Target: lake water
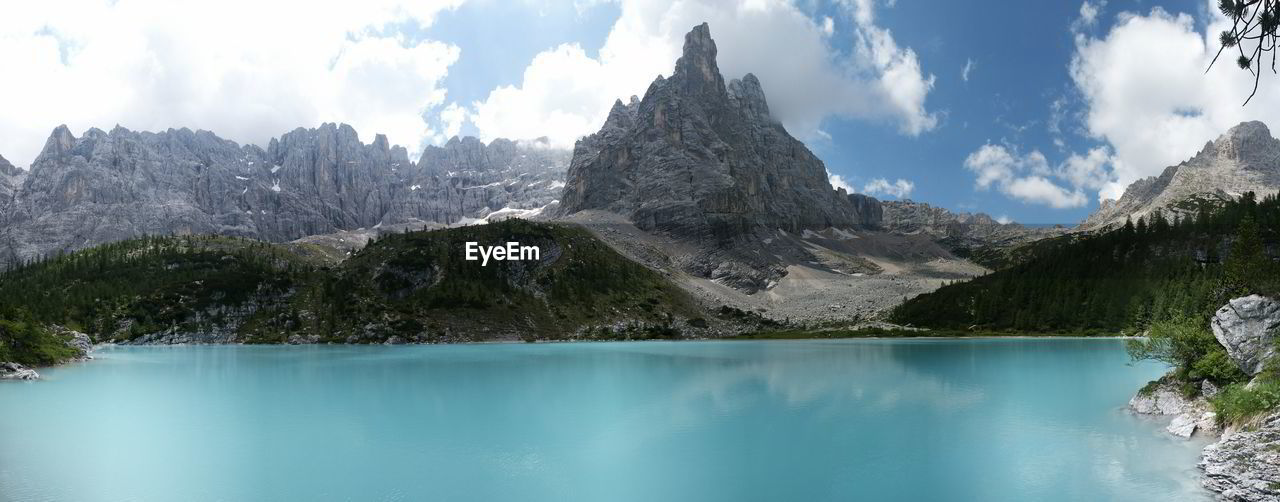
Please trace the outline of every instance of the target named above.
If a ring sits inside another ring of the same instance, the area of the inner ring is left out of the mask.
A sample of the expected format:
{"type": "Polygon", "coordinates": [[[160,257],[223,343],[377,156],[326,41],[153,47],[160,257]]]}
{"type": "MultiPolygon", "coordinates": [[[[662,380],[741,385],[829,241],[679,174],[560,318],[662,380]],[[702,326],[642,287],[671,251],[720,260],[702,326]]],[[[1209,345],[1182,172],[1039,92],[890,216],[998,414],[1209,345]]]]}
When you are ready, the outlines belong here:
{"type": "Polygon", "coordinates": [[[1164,371],[1158,364],[1129,365],[1121,341],[1070,339],[929,340],[584,343],[369,347],[149,347],[103,349],[95,361],[44,370],[45,381],[0,383],[0,500],[277,501],[297,500],[588,501],[1116,501],[1203,499],[1194,465],[1204,441],[1180,441],[1161,432],[1164,423],[1132,416],[1123,407],[1135,390],[1164,371]]]}

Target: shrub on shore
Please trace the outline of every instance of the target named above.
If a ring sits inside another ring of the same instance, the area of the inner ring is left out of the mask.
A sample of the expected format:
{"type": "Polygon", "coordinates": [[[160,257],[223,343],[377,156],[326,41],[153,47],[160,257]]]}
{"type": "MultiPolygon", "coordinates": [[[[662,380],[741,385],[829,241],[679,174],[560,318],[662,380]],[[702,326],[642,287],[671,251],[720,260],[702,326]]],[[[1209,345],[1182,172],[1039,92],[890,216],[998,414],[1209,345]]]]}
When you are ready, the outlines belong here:
{"type": "Polygon", "coordinates": [[[80,353],[69,346],[49,329],[27,320],[0,320],[0,362],[14,362],[29,366],[45,366],[59,363],[77,357],[80,353]]]}

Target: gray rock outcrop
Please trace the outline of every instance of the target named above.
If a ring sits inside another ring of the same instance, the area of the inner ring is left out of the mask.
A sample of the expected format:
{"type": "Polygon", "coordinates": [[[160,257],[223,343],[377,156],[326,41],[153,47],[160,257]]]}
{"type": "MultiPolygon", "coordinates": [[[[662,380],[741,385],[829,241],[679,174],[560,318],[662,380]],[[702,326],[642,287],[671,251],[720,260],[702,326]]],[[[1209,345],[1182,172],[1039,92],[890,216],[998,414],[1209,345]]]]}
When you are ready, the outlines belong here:
{"type": "Polygon", "coordinates": [[[93,350],[93,343],[91,338],[88,334],[57,325],[54,325],[50,327],[54,334],[61,338],[67,346],[79,352],[79,356],[74,359],[80,361],[89,360],[94,358],[90,355],[93,350]]]}
{"type": "Polygon", "coordinates": [[[1244,502],[1280,501],[1280,413],[1264,418],[1257,427],[1251,430],[1229,431],[1217,442],[1205,447],[1199,466],[1205,474],[1201,484],[1219,494],[1219,499],[1244,502]]]}
{"type": "Polygon", "coordinates": [[[1166,168],[1160,176],[1141,179],[1129,185],[1119,200],[1108,200],[1081,225],[1088,230],[1123,224],[1126,219],[1136,220],[1141,217],[1149,217],[1159,209],[1167,219],[1195,214],[1197,201],[1220,201],[1233,199],[1246,192],[1254,192],[1260,198],[1264,195],[1277,193],[1280,188],[1280,141],[1273,137],[1265,124],[1254,121],[1239,124],[1217,139],[1206,144],[1202,150],[1190,159],[1178,165],[1166,168]]]}
{"type": "Polygon", "coordinates": [[[17,363],[7,362],[0,362],[0,380],[34,380],[39,379],[39,374],[34,370],[17,363]]]}
{"type": "Polygon", "coordinates": [[[452,140],[442,147],[428,147],[417,164],[410,161],[404,148],[389,145],[386,137],[378,134],[370,145],[361,142],[355,130],[346,125],[325,124],[315,129],[297,129],[272,140],[266,150],[252,145],[241,146],[206,131],[168,130],[160,133],[91,129],[78,139],[65,126],[57,127],[27,173],[0,165],[0,270],[25,260],[138,236],[206,233],[247,237],[276,242],[341,231],[414,222],[457,223],[483,219],[497,211],[525,215],[554,202],[559,194],[569,153],[534,142],[527,144],[498,139],[487,145],[473,138],[452,140]],[[15,187],[6,198],[6,185],[15,187]]]}
{"type": "Polygon", "coordinates": [[[1276,338],[1280,333],[1280,303],[1273,299],[1257,295],[1252,295],[1231,300],[1216,312],[1211,321],[1211,327],[1216,339],[1226,350],[1232,361],[1242,370],[1250,375],[1255,375],[1262,371],[1266,362],[1274,356],[1276,351],[1276,338]]]}
{"type": "Polygon", "coordinates": [[[1129,401],[1129,409],[1138,414],[1157,416],[1172,416],[1173,418],[1166,428],[1167,433],[1187,439],[1197,432],[1205,434],[1214,434],[1218,433],[1217,417],[1207,400],[1201,396],[1191,399],[1185,397],[1172,377],[1168,375],[1141,391],[1129,401]]]}

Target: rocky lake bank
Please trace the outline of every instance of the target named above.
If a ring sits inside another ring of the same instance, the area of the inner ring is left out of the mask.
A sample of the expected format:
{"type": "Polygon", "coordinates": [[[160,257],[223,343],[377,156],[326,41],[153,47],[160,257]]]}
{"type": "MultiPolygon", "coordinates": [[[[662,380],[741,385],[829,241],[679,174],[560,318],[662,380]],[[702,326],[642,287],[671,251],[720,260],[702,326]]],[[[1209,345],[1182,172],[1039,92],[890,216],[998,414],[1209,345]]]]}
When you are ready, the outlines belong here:
{"type": "MultiPolygon", "coordinates": [[[[1168,433],[1181,438],[1196,436],[1216,438],[1215,442],[1204,448],[1198,466],[1203,475],[1201,483],[1221,500],[1247,502],[1280,500],[1280,414],[1272,408],[1242,419],[1221,416],[1225,391],[1208,380],[1201,381],[1199,386],[1190,386],[1171,372],[1160,379],[1149,383],[1130,400],[1128,407],[1135,414],[1173,418],[1165,429],[1168,433]]],[[[1226,349],[1231,361],[1250,377],[1243,389],[1257,389],[1269,384],[1270,375],[1264,372],[1273,363],[1280,319],[1280,303],[1270,298],[1254,295],[1232,300],[1216,312],[1211,322],[1215,339],[1226,349]]]]}

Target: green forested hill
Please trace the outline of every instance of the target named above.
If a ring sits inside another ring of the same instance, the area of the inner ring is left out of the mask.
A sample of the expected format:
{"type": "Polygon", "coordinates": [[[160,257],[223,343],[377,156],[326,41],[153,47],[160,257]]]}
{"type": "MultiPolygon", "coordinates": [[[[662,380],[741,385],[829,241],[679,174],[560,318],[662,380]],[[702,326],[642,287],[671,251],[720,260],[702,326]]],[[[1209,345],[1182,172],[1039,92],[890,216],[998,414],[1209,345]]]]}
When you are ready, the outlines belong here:
{"type": "Polygon", "coordinates": [[[289,297],[319,278],[319,263],[301,257],[282,246],[231,237],[196,236],[192,237],[149,237],[100,246],[24,266],[0,275],[0,318],[24,319],[38,323],[57,324],[88,333],[99,341],[124,341],[146,334],[169,330],[209,329],[227,323],[227,312],[249,306],[252,310],[289,297]]]}
{"type": "MultiPolygon", "coordinates": [[[[218,343],[348,342],[361,343],[567,338],[645,338],[682,336],[707,328],[718,320],[705,317],[691,297],[656,273],[621,256],[579,227],[512,220],[489,225],[388,235],[372,243],[339,265],[297,253],[291,247],[226,237],[151,237],[106,245],[27,265],[0,275],[0,320],[22,321],[23,326],[61,325],[90,334],[96,341],[128,341],[218,343]],[[487,246],[516,242],[540,247],[540,259],[531,261],[465,261],[463,253],[468,240],[487,246]]],[[[18,344],[0,334],[0,354],[18,344]]]]}
{"type": "Polygon", "coordinates": [[[326,308],[320,310],[315,331],[341,337],[413,339],[421,334],[434,339],[621,337],[645,338],[675,336],[683,322],[692,320],[697,328],[705,322],[691,297],[655,272],[621,256],[581,227],[510,220],[499,223],[446,230],[389,235],[365,248],[324,279],[319,293],[326,308]],[[463,259],[467,241],[493,246],[511,242],[539,246],[541,257],[535,261],[490,261],[487,265],[463,259]]]}
{"type": "Polygon", "coordinates": [[[1251,193],[1220,207],[1201,206],[1196,217],[1171,222],[1156,214],[1150,222],[1141,219],[1109,232],[1066,239],[1036,249],[1032,256],[1018,264],[963,283],[952,284],[905,302],[891,314],[896,322],[941,329],[971,329],[1037,332],[1115,332],[1126,329],[1143,329],[1153,321],[1182,315],[1207,317],[1229,297],[1247,292],[1274,293],[1280,283],[1272,256],[1280,240],[1280,203],[1272,196],[1258,202],[1251,193]]]}

